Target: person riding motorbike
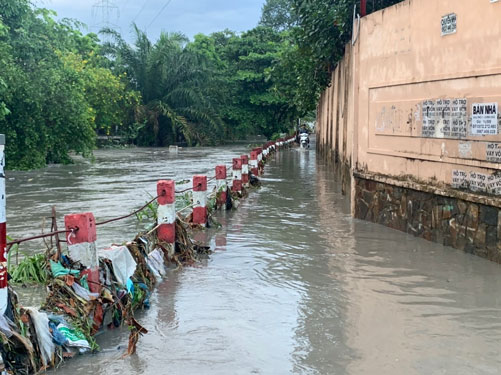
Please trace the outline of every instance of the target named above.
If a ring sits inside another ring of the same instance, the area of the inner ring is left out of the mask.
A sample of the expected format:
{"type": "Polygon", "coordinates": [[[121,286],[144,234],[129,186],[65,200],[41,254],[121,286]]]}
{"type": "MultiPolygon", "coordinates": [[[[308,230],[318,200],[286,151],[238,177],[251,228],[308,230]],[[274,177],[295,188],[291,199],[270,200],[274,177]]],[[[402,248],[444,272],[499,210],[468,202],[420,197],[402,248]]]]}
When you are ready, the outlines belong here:
{"type": "Polygon", "coordinates": [[[303,148],[310,148],[310,136],[309,138],[310,133],[307,128],[305,124],[304,124],[297,130],[296,135],[296,141],[302,149],[303,148]]]}
{"type": "Polygon", "coordinates": [[[301,147],[303,145],[301,144],[303,139],[306,141],[306,147],[309,148],[310,141],[309,138],[309,132],[306,126],[306,125],[303,124],[299,130],[298,133],[298,143],[299,143],[301,147]]]}

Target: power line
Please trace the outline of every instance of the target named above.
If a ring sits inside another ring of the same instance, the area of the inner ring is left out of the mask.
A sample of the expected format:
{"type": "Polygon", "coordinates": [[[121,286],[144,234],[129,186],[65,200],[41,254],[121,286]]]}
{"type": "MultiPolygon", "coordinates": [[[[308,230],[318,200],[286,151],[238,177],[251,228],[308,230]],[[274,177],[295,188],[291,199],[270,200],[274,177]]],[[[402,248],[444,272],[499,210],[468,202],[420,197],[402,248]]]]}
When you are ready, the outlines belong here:
{"type": "Polygon", "coordinates": [[[173,0],[167,0],[167,1],[161,9],[157,14],[146,28],[145,30],[149,30],[148,29],[158,18],[163,12],[166,8],[172,1],[173,0]]]}
{"type": "Polygon", "coordinates": [[[147,3],[148,5],[148,0],[145,0],[145,1],[143,5],[139,11],[134,18],[132,22],[134,23],[146,7],[147,3]]]}
{"type": "Polygon", "coordinates": [[[125,10],[126,10],[129,4],[130,0],[125,0],[124,4],[122,6],[122,11],[125,15],[125,10]]]}

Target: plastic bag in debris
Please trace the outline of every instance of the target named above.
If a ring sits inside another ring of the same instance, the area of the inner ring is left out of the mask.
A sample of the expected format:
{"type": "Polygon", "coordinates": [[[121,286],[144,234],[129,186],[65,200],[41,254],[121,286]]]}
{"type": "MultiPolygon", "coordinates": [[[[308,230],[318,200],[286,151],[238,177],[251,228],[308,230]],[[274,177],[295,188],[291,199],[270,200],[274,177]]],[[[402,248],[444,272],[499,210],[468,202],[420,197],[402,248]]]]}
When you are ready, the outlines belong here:
{"type": "Polygon", "coordinates": [[[165,274],[166,273],[164,260],[163,257],[163,252],[159,249],[155,249],[155,250],[151,252],[148,256],[146,261],[148,266],[152,271],[155,277],[156,278],[160,280],[165,274]]]}
{"type": "Polygon", "coordinates": [[[35,309],[31,308],[26,308],[34,324],[38,342],[41,353],[43,364],[46,366],[52,362],[52,358],[55,351],[55,345],[52,339],[52,336],[49,329],[49,321],[48,317],[46,313],[40,312],[35,309]]]}
{"type": "Polygon", "coordinates": [[[81,277],[79,282],[81,286],[87,290],[90,290],[87,279],[88,277],[88,275],[86,274],[81,277]]]}
{"type": "Polygon", "coordinates": [[[54,276],[55,277],[67,275],[67,274],[78,275],[80,274],[80,271],[76,270],[69,269],[62,266],[60,262],[55,262],[51,260],[50,261],[51,271],[54,276]]]}
{"type": "Polygon", "coordinates": [[[65,346],[74,347],[78,348],[82,351],[91,349],[89,343],[82,332],[74,328],[68,323],[61,322],[57,326],[57,331],[63,335],[66,339],[65,346]]]}
{"type": "Polygon", "coordinates": [[[48,316],[49,320],[55,323],[56,325],[56,326],[60,323],[68,324],[64,317],[63,316],[51,313],[49,313],[48,316]]]}
{"type": "Polygon", "coordinates": [[[49,322],[49,326],[52,331],[52,334],[53,340],[57,345],[62,346],[66,344],[68,340],[67,339],[57,328],[57,326],[54,322],[50,321],[49,322]]]}
{"type": "Polygon", "coordinates": [[[3,333],[9,338],[13,335],[12,331],[9,325],[8,318],[4,317],[6,316],[2,314],[0,314],[0,331],[3,333]]]}
{"type": "Polygon", "coordinates": [[[100,258],[108,259],[112,262],[113,270],[118,282],[123,285],[126,285],[127,281],[134,273],[137,265],[134,259],[126,246],[120,246],[118,247],[113,247],[102,250],[100,250],[98,254],[100,258]]]}
{"type": "Polygon", "coordinates": [[[93,299],[97,299],[99,297],[99,293],[93,293],[81,286],[76,282],[72,284],[72,287],[76,294],[81,297],[87,301],[89,301],[93,299]]]}
{"type": "Polygon", "coordinates": [[[135,290],[134,288],[134,284],[130,278],[128,280],[127,278],[126,285],[128,293],[132,296],[133,295],[135,290]]]}
{"type": "Polygon", "coordinates": [[[151,305],[150,306],[150,301],[149,299],[151,295],[151,293],[148,287],[143,283],[137,283],[137,286],[145,291],[145,297],[143,301],[143,304],[145,308],[149,309],[151,305]]]}
{"type": "Polygon", "coordinates": [[[101,268],[101,275],[100,279],[101,283],[105,285],[106,286],[110,286],[112,282],[111,276],[111,272],[109,267],[105,264],[103,268],[101,268]]]}

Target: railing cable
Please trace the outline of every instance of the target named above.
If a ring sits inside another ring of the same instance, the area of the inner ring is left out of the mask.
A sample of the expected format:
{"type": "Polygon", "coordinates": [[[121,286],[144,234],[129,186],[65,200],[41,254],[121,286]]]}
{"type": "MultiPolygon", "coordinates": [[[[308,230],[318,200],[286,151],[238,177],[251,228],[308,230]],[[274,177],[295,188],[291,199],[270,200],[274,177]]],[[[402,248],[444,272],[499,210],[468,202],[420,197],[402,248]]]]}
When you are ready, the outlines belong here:
{"type": "Polygon", "coordinates": [[[163,195],[159,195],[152,199],[140,208],[136,210],[129,214],[119,217],[107,220],[97,223],[96,222],[96,226],[102,225],[121,220],[128,218],[135,215],[146,208],[147,207],[156,200],[163,195]]]}
{"type": "Polygon", "coordinates": [[[59,234],[63,234],[75,232],[79,229],[77,228],[70,230],[63,230],[42,234],[26,238],[14,240],[6,243],[6,246],[11,246],[15,244],[18,244],[29,241],[54,236],[59,234]]]}

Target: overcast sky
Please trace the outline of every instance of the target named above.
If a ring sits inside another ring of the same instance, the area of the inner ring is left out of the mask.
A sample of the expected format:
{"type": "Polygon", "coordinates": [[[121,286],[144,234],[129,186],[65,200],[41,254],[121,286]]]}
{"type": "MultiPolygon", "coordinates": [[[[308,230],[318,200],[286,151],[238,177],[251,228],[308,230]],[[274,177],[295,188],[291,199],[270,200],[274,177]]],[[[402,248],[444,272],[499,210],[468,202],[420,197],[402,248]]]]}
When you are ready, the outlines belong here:
{"type": "Polygon", "coordinates": [[[237,31],[243,31],[248,30],[256,26],[260,18],[260,12],[264,0],[34,0],[38,6],[55,10],[58,14],[58,18],[74,18],[88,25],[88,31],[96,32],[103,26],[103,8],[95,6],[108,2],[117,8],[111,8],[109,19],[111,23],[117,25],[119,31],[130,41],[132,21],[136,23],[141,29],[146,30],[151,39],[155,40],[161,31],[179,31],[191,38],[198,33],[209,33],[226,29],[237,31]]]}

